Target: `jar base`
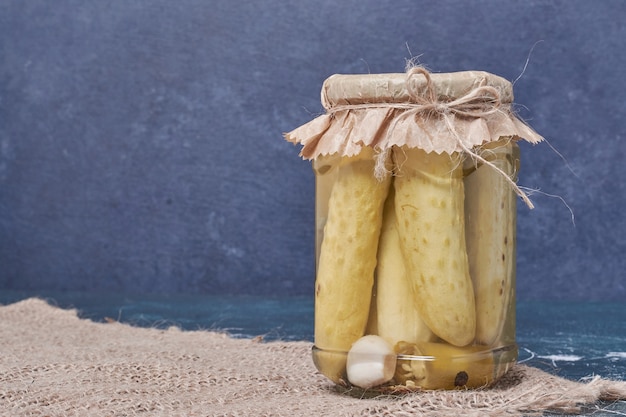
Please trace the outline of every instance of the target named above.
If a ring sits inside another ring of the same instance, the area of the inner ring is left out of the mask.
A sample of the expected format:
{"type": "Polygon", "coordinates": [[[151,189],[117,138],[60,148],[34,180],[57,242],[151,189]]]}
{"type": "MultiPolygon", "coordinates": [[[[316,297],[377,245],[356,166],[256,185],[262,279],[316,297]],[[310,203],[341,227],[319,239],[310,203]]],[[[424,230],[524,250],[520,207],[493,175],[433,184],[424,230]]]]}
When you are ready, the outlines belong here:
{"type": "Polygon", "coordinates": [[[323,374],[337,385],[339,390],[344,393],[361,397],[365,395],[396,394],[425,390],[477,389],[491,386],[516,363],[518,355],[518,347],[515,343],[493,347],[473,345],[460,348],[443,343],[426,343],[410,344],[401,342],[396,347],[396,371],[392,380],[384,384],[364,390],[351,384],[346,373],[347,352],[322,349],[313,345],[312,355],[315,366],[323,374]]]}

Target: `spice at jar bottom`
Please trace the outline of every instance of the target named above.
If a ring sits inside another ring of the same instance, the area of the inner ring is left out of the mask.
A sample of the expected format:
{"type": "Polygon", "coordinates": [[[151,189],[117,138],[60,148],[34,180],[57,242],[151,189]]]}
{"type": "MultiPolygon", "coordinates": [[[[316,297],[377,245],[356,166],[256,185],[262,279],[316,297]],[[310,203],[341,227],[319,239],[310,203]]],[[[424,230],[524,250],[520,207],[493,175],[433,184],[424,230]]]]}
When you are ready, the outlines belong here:
{"type": "Polygon", "coordinates": [[[511,112],[513,94],[510,82],[492,74],[473,71],[434,75],[420,67],[412,67],[405,74],[333,75],[322,86],[322,101],[327,113],[285,135],[287,140],[302,145],[301,156],[312,161],[316,179],[316,255],[314,363],[319,371],[337,384],[387,392],[403,392],[422,389],[476,388],[491,385],[516,362],[515,312],[516,203],[519,196],[532,208],[532,204],[516,184],[520,163],[519,140],[537,143],[543,139],[511,112]]]}

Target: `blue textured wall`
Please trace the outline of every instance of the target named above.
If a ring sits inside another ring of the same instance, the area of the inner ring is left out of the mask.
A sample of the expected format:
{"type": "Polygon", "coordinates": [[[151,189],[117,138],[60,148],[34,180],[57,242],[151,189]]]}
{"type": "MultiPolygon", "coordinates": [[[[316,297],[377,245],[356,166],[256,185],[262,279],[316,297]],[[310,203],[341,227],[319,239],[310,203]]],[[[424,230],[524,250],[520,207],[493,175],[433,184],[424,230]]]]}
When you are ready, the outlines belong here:
{"type": "Polygon", "coordinates": [[[626,300],[624,243],[626,192],[623,179],[625,136],[626,1],[548,1],[289,1],[120,0],[106,1],[60,0],[0,0],[0,288],[143,292],[270,293],[312,293],[314,269],[313,225],[314,181],[309,164],[298,159],[298,149],[282,140],[282,135],[322,112],[318,94],[323,80],[332,73],[402,72],[406,58],[421,55],[420,61],[436,72],[481,69],[515,80],[521,72],[531,47],[540,39],[515,89],[521,115],[562,154],[564,160],[546,144],[523,147],[523,167],[520,184],[562,197],[576,215],[574,225],[568,208],[560,199],[536,194],[536,210],[519,209],[518,293],[520,298],[607,298],[626,300]]]}

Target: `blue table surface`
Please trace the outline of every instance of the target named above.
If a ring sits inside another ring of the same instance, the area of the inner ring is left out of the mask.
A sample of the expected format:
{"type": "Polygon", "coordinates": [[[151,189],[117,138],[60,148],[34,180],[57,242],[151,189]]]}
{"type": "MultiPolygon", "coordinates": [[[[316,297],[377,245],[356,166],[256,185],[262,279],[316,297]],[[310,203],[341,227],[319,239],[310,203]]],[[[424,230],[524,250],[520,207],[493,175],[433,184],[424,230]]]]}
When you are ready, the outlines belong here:
{"type": "MultiPolygon", "coordinates": [[[[244,296],[177,295],[140,295],[11,291],[1,290],[0,304],[6,305],[29,297],[39,297],[60,308],[77,308],[80,317],[100,321],[110,318],[133,325],[165,328],[174,325],[186,330],[209,330],[224,331],[235,337],[251,337],[263,335],[265,340],[313,341],[313,322],[314,304],[312,296],[296,296],[279,298],[244,296]]],[[[569,379],[582,380],[597,375],[607,378],[626,380],[626,303],[614,302],[546,302],[535,301],[517,303],[517,340],[520,350],[519,361],[569,379]]],[[[594,411],[593,416],[626,415],[626,401],[610,405],[602,412],[594,411]]]]}

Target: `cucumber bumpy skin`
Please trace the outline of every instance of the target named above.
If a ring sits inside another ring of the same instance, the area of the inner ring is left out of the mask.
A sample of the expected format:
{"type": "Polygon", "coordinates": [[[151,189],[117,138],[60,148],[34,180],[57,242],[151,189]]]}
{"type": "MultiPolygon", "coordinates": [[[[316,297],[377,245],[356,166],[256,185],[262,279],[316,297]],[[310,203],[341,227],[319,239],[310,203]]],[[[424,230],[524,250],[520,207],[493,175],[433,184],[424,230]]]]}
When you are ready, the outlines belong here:
{"type": "MultiPolygon", "coordinates": [[[[506,320],[515,280],[516,201],[517,197],[501,173],[486,165],[480,165],[465,178],[466,195],[465,199],[466,237],[470,271],[474,287],[476,307],[476,342],[487,345],[497,344],[500,340],[506,320]]],[[[493,164],[514,180],[518,169],[519,157],[514,151],[519,151],[516,143],[508,136],[497,141],[486,143],[477,150],[481,156],[493,164]]]]}
{"type": "Polygon", "coordinates": [[[463,169],[460,154],[428,153],[420,148],[394,148],[393,157],[398,172],[394,180],[396,213],[403,257],[412,283],[414,295],[422,318],[426,324],[437,336],[455,346],[465,346],[472,342],[475,335],[476,319],[473,289],[469,269],[465,238],[463,169]]]}
{"type": "Polygon", "coordinates": [[[418,305],[419,301],[415,300],[413,291],[403,259],[398,232],[395,210],[395,194],[392,186],[384,206],[383,222],[378,251],[378,264],[376,270],[375,297],[371,314],[372,328],[392,346],[401,341],[412,343],[431,341],[434,337],[433,333],[426,325],[420,316],[418,305]]]}
{"type": "Polygon", "coordinates": [[[333,167],[326,175],[332,175],[333,168],[338,169],[328,203],[328,216],[324,229],[320,250],[315,288],[315,346],[320,349],[314,357],[316,366],[323,374],[336,383],[345,383],[346,354],[354,342],[364,335],[369,314],[378,244],[382,220],[383,207],[389,188],[390,176],[380,181],[374,177],[374,151],[370,148],[364,148],[357,156],[341,159],[337,167],[333,167]]]}

